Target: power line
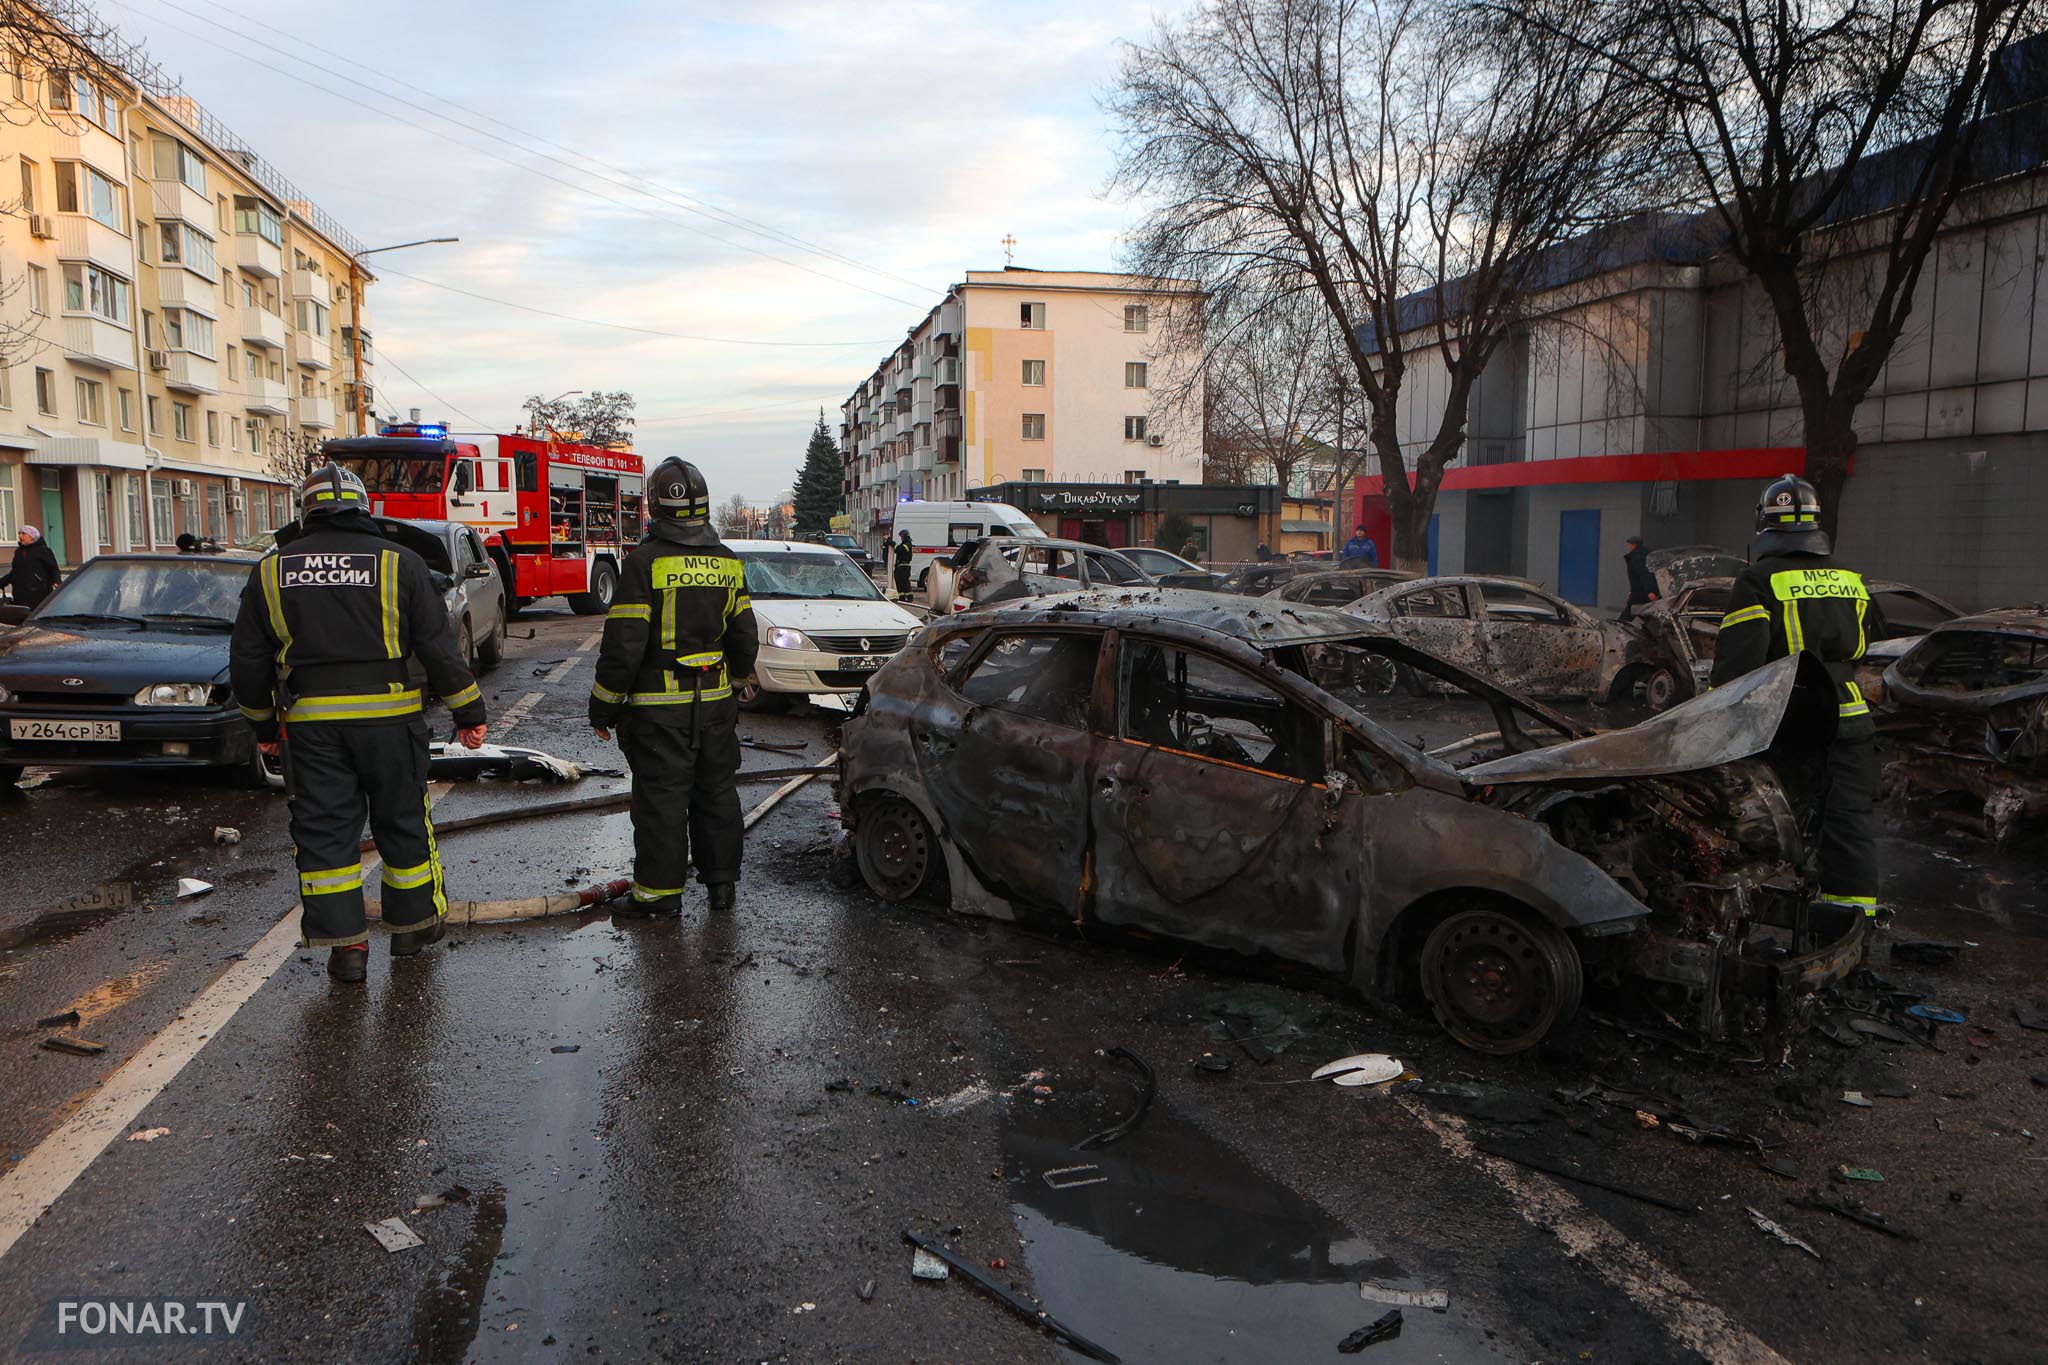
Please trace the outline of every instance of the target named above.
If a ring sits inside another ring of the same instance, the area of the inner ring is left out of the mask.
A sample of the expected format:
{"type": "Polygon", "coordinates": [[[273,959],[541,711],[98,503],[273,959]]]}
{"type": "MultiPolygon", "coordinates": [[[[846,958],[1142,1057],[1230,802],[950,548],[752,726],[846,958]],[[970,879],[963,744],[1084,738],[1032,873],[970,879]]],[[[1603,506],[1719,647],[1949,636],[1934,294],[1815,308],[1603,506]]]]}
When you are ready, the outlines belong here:
{"type": "MultiPolygon", "coordinates": [[[[671,226],[845,287],[867,293],[894,303],[915,308],[915,302],[838,277],[798,262],[680,221],[670,215],[658,213],[482,147],[435,130],[345,92],[302,77],[291,77],[271,66],[272,71],[301,87],[311,88],[477,154],[491,158],[518,170],[671,226]]],[[[408,98],[385,91],[376,91],[382,98],[531,155],[537,155],[566,166],[579,174],[590,174],[578,165],[435,111],[408,98]]],[[[197,41],[214,43],[260,62],[264,60],[234,43],[249,43],[312,70],[322,71],[317,64],[260,39],[237,33],[229,43],[217,35],[201,35],[167,20],[157,19],[167,27],[197,41]]],[[[212,24],[211,20],[166,0],[157,2],[202,23],[212,24]]],[[[124,0],[112,0],[118,7],[135,12],[124,0]]],[[[634,189],[646,197],[659,198],[634,189]]]]}
{"type": "Polygon", "coordinates": [[[374,364],[388,364],[402,376],[432,399],[450,412],[463,418],[479,431],[488,431],[494,429],[439,395],[405,369],[391,354],[388,348],[380,346],[374,364]]]}
{"type": "Polygon", "coordinates": [[[705,418],[735,415],[771,409],[801,405],[812,406],[818,401],[813,398],[782,400],[740,408],[688,412],[666,416],[636,418],[636,425],[651,425],[690,421],[705,418]]]}

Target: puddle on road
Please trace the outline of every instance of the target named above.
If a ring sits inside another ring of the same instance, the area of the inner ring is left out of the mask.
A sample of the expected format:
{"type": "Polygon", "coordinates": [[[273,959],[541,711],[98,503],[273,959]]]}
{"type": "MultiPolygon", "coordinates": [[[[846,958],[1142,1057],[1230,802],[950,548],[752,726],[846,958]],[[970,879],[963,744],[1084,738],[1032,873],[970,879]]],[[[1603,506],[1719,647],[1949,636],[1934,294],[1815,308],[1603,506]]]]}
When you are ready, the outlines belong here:
{"type": "Polygon", "coordinates": [[[478,1195],[473,1228],[462,1248],[444,1259],[442,1272],[415,1312],[413,1320],[414,1359],[428,1365],[456,1365],[468,1358],[481,1324],[485,1295],[494,1263],[499,1256],[507,1218],[504,1189],[495,1187],[478,1195]]]}
{"type": "Polygon", "coordinates": [[[1368,1242],[1157,1103],[1135,1134],[1112,1147],[1076,1153],[1072,1144],[1128,1111],[1127,1095],[1103,1093],[1099,1107],[1074,1104],[1073,1078],[1062,1077],[1056,1102],[1042,1106],[1017,1101],[1004,1136],[1005,1169],[1015,1175],[1013,1210],[1036,1297],[1064,1325],[1126,1358],[1216,1362],[1335,1357],[1338,1341],[1388,1310],[1360,1296],[1362,1279],[1405,1290],[1451,1289],[1450,1313],[1404,1306],[1401,1337],[1368,1349],[1377,1362],[1511,1360],[1461,1308],[1456,1285],[1426,1284],[1368,1242]],[[1043,1175],[1087,1164],[1099,1169],[1055,1176],[1062,1189],[1049,1187],[1043,1175]]]}
{"type": "Polygon", "coordinates": [[[1981,841],[1944,839],[1894,828],[1890,830],[1883,870],[1883,898],[1898,910],[1903,925],[1932,929],[1951,916],[1965,917],[2032,937],[2048,937],[2048,880],[2043,880],[2039,851],[1995,851],[1981,841]]]}

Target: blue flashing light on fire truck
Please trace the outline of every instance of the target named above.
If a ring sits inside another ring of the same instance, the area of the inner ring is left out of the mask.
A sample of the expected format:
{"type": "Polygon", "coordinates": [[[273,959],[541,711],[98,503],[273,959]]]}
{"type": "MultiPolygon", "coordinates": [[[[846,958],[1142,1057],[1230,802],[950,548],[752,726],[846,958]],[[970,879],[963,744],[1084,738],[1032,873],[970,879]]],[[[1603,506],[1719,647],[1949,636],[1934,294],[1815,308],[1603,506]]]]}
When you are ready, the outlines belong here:
{"type": "Polygon", "coordinates": [[[509,611],[545,596],[564,595],[575,613],[590,615],[606,612],[617,590],[620,563],[641,535],[644,509],[644,461],[633,452],[535,436],[450,433],[445,424],[406,423],[381,426],[378,435],[327,441],[322,455],[362,476],[375,514],[386,516],[460,522],[478,529],[510,592],[509,611]]]}

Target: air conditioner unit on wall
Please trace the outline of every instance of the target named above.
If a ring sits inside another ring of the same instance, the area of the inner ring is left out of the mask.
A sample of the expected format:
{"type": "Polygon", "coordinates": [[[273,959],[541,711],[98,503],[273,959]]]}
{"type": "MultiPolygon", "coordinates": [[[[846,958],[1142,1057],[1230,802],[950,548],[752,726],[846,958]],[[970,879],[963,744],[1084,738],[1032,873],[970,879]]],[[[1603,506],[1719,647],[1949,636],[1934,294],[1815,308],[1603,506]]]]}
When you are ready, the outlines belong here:
{"type": "Polygon", "coordinates": [[[1149,446],[1154,447],[1163,447],[1164,443],[1164,439],[1163,435],[1157,434],[1147,435],[1146,441],[1149,446]]]}
{"type": "Polygon", "coordinates": [[[180,478],[175,480],[174,487],[175,496],[180,499],[188,500],[193,497],[194,489],[194,481],[189,478],[180,478]]]}
{"type": "Polygon", "coordinates": [[[233,513],[241,513],[245,506],[244,496],[240,493],[231,493],[227,499],[229,511],[233,513]]]}
{"type": "Polygon", "coordinates": [[[162,371],[168,368],[168,356],[166,351],[159,349],[149,349],[147,353],[147,362],[150,368],[155,371],[162,371]]]}
{"type": "Polygon", "coordinates": [[[230,494],[239,494],[242,490],[242,480],[238,477],[229,477],[227,480],[227,489],[230,494]]]}
{"type": "Polygon", "coordinates": [[[40,239],[50,239],[55,237],[54,224],[49,216],[41,214],[30,214],[29,219],[29,227],[32,237],[40,239]]]}

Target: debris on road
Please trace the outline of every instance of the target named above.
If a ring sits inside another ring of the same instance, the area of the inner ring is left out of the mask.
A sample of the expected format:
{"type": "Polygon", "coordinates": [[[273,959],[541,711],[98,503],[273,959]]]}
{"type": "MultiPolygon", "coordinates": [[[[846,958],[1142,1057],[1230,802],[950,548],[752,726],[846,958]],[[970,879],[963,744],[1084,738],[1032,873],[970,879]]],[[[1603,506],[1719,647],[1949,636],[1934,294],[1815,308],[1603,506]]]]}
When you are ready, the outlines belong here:
{"type": "Polygon", "coordinates": [[[1371,1323],[1353,1332],[1340,1342],[1337,1349],[1340,1353],[1349,1354],[1359,1353],[1369,1346],[1394,1339],[1400,1335],[1403,1321],[1403,1314],[1399,1308],[1393,1308],[1371,1323]]]}
{"type": "Polygon", "coordinates": [[[1120,1365],[1119,1358],[1105,1348],[1068,1329],[1048,1313],[992,1279],[979,1269],[937,1241],[906,1228],[903,1235],[906,1241],[961,1274],[968,1282],[1024,1319],[1041,1328],[1082,1354],[1110,1365],[1120,1365]]]}
{"type": "Polygon", "coordinates": [[[876,1290],[876,1281],[870,1279],[865,1281],[857,1291],[857,1295],[863,1303],[869,1303],[873,1301],[876,1290]]]}
{"type": "Polygon", "coordinates": [[[153,1142],[159,1138],[170,1134],[171,1129],[167,1127],[156,1127],[147,1129],[139,1130],[129,1133],[127,1141],[153,1142]]]}
{"type": "Polygon", "coordinates": [[[1698,1211],[1695,1206],[1679,1202],[1656,1193],[1608,1181],[1535,1154],[1477,1143],[1477,1149],[1488,1155],[1543,1173],[1630,1198],[1681,1214],[1692,1215],[1698,1211]]]}
{"type": "Polygon", "coordinates": [[[1883,1183],[1885,1177],[1875,1169],[1838,1164],[1831,1173],[1831,1177],[1836,1183],[1859,1182],[1883,1183]]]}
{"type": "Polygon", "coordinates": [[[430,744],[429,778],[436,781],[465,781],[486,779],[555,784],[573,783],[593,775],[623,776],[617,770],[588,768],[536,749],[487,743],[474,750],[442,742],[430,744]]]}
{"type": "Polygon", "coordinates": [[[213,884],[193,878],[179,878],[177,885],[176,897],[181,899],[197,897],[210,893],[215,889],[213,884]]]}
{"type": "Polygon", "coordinates": [[[1448,1310],[1449,1296],[1447,1291],[1439,1289],[1416,1291],[1397,1289],[1370,1280],[1360,1283],[1361,1297],[1366,1301],[1389,1305],[1423,1308],[1442,1313],[1448,1310]]]}
{"type": "Polygon", "coordinates": [[[566,1044],[551,1047],[550,1051],[554,1054],[572,1054],[580,1052],[580,1044],[566,1044]]]}
{"type": "Polygon", "coordinates": [[[44,1049],[80,1056],[96,1056],[107,1050],[103,1044],[82,1039],[58,1037],[45,1037],[40,1043],[44,1049]]]}
{"type": "Polygon", "coordinates": [[[37,1020],[36,1027],[43,1028],[49,1028],[60,1027],[79,1024],[81,1017],[77,1009],[70,1009],[58,1014],[47,1016],[37,1020]]]}
{"type": "Polygon", "coordinates": [[[213,831],[214,842],[218,846],[231,846],[239,844],[242,840],[240,829],[229,826],[216,826],[213,831]]]}
{"type": "Polygon", "coordinates": [[[2048,1031],[2048,1008],[2016,1005],[2012,1008],[2015,1020],[2022,1029],[2038,1031],[2048,1031]]]}
{"type": "Polygon", "coordinates": [[[1198,1073],[1209,1076],[1219,1076],[1227,1074],[1232,1070],[1234,1063],[1230,1057],[1205,1051],[1193,1064],[1198,1073]]]}
{"type": "Polygon", "coordinates": [[[803,752],[809,747],[808,741],[774,742],[757,740],[752,736],[742,736],[738,742],[742,748],[778,753],[791,754],[803,752]]]}
{"type": "Polygon", "coordinates": [[[1796,1160],[1785,1156],[1768,1156],[1760,1159],[1758,1164],[1760,1168],[1770,1173],[1789,1179],[1799,1179],[1802,1173],[1802,1168],[1796,1160]]]}
{"type": "Polygon", "coordinates": [[[365,1230],[371,1234],[387,1252],[394,1253],[424,1245],[424,1241],[406,1225],[402,1218],[394,1216],[377,1222],[364,1224],[365,1230]]]}
{"type": "Polygon", "coordinates": [[[1917,1044],[1923,1041],[1890,1024],[1880,1020],[1859,1017],[1851,1018],[1850,1025],[1856,1032],[1900,1044],[1917,1044]]]}
{"type": "Polygon", "coordinates": [[[1874,1107],[1873,1102],[1860,1091],[1844,1091],[1841,1097],[1843,1103],[1856,1107],[1867,1108],[1874,1107]]]}
{"type": "Polygon", "coordinates": [[[1893,961],[1925,966],[1945,966],[1953,963],[1960,954],[1961,944],[1934,941],[1902,940],[1893,942],[1890,946],[1890,954],[1893,961]]]}
{"type": "Polygon", "coordinates": [[[1899,1240],[1917,1241],[1917,1236],[1894,1225],[1882,1215],[1846,1197],[1838,1202],[1822,1198],[1817,1191],[1806,1197],[1787,1197],[1786,1204],[1797,1208],[1826,1212],[1867,1227],[1899,1240]]]}
{"type": "Polygon", "coordinates": [[[914,1249],[911,1272],[914,1278],[932,1282],[944,1281],[949,1277],[950,1271],[946,1262],[921,1247],[914,1249]]]}
{"type": "Polygon", "coordinates": [[[1311,1074],[1311,1079],[1331,1079],[1336,1086],[1359,1087],[1381,1084],[1398,1078],[1405,1069],[1402,1062],[1383,1053],[1353,1055],[1324,1064],[1311,1074]]]}
{"type": "Polygon", "coordinates": [[[1770,1219],[1753,1206],[1744,1206],[1756,1227],[1781,1243],[1801,1250],[1818,1260],[1823,1259],[1820,1254],[1813,1246],[1770,1219]]]}
{"type": "Polygon", "coordinates": [[[1934,1023],[1961,1025],[1967,1021],[1961,1012],[1935,1005],[1921,1003],[1909,1006],[1905,1012],[1910,1016],[1934,1023]]]}
{"type": "Polygon", "coordinates": [[[1060,1190],[1075,1188],[1107,1182],[1109,1177],[1101,1173],[1101,1168],[1093,1163],[1047,1170],[1042,1173],[1042,1179],[1049,1189],[1060,1190]]]}
{"type": "Polygon", "coordinates": [[[538,677],[545,677],[554,667],[566,662],[566,658],[539,660],[533,668],[531,676],[538,677]]]}
{"type": "Polygon", "coordinates": [[[1133,1111],[1127,1117],[1111,1127],[1090,1135],[1074,1145],[1076,1151],[1111,1145],[1125,1138],[1138,1127],[1146,1116],[1156,1094],[1156,1078],[1151,1066],[1122,1046],[1111,1046],[1101,1053],[1106,1057],[1127,1062],[1139,1072],[1140,1086],[1133,1111]]]}

